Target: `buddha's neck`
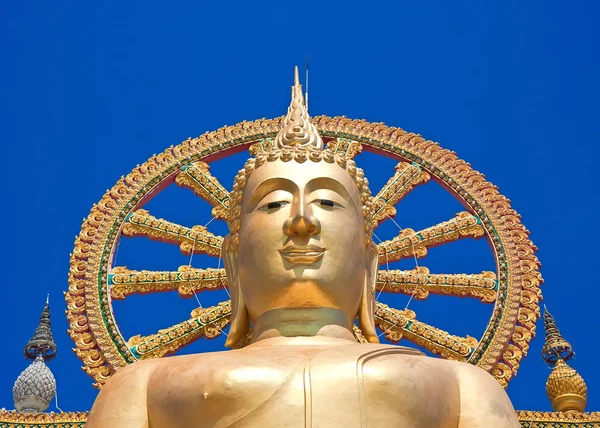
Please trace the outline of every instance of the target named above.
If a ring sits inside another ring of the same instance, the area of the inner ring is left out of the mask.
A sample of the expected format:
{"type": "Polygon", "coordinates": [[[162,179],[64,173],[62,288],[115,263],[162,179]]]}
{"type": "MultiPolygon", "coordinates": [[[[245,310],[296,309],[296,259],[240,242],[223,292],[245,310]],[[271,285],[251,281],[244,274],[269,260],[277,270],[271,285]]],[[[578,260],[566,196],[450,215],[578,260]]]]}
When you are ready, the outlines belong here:
{"type": "Polygon", "coordinates": [[[344,341],[357,342],[352,332],[352,323],[348,316],[340,310],[328,308],[291,308],[289,309],[277,309],[266,312],[259,317],[254,324],[254,331],[252,343],[266,340],[270,342],[274,340],[281,344],[304,344],[313,343],[317,344],[338,343],[344,341]]]}

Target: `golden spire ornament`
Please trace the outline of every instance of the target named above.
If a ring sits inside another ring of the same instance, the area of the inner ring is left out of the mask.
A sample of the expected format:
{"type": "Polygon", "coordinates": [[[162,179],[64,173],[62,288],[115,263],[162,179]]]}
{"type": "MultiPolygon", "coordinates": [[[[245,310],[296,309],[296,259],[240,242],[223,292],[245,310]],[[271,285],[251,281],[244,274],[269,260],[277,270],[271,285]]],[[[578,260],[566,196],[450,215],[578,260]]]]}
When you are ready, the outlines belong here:
{"type": "Polygon", "coordinates": [[[542,349],[542,357],[549,365],[553,366],[557,361],[559,359],[566,361],[570,360],[574,355],[574,351],[570,343],[564,339],[557,327],[554,318],[544,305],[544,324],[546,337],[544,345],[542,349]]]}
{"type": "Polygon", "coordinates": [[[292,99],[286,115],[283,121],[282,128],[275,140],[275,147],[280,149],[298,146],[311,146],[320,149],[324,149],[324,143],[316,128],[312,122],[308,113],[299,79],[298,67],[296,65],[294,75],[294,84],[292,87],[292,99]]]}
{"type": "Polygon", "coordinates": [[[552,404],[553,409],[558,412],[574,411],[583,412],[585,408],[587,400],[587,387],[582,377],[562,359],[559,358],[547,380],[546,387],[547,394],[552,404]]]}
{"type": "Polygon", "coordinates": [[[566,341],[558,329],[554,318],[544,305],[544,323],[546,336],[544,345],[542,351],[542,357],[553,369],[547,380],[546,387],[546,393],[552,404],[553,409],[558,412],[574,411],[583,412],[585,408],[587,400],[587,387],[582,377],[571,367],[565,362],[574,356],[574,351],[570,343],[566,341]]]}

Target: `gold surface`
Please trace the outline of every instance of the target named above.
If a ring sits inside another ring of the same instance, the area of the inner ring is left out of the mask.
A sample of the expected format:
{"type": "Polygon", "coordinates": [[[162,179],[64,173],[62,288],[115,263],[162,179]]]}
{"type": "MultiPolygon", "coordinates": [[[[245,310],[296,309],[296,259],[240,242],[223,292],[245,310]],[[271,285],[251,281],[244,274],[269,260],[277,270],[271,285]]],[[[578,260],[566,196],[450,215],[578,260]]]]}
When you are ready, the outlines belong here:
{"type": "MultiPolygon", "coordinates": [[[[480,219],[482,229],[493,248],[498,268],[498,292],[490,322],[468,361],[493,374],[502,385],[506,385],[519,367],[520,356],[525,355],[535,330],[535,320],[539,315],[540,282],[539,263],[534,254],[536,249],[508,200],[466,163],[436,144],[397,128],[344,118],[319,117],[314,123],[326,139],[342,138],[359,143],[370,150],[416,164],[444,186],[480,219]]],[[[101,385],[118,369],[137,360],[119,331],[110,303],[108,279],[113,252],[130,214],[141,207],[180,172],[182,166],[254,145],[258,152],[271,145],[281,127],[281,119],[263,120],[244,122],[188,140],[150,159],[119,181],[93,208],[83,224],[72,255],[67,298],[70,333],[76,344],[78,354],[85,365],[84,369],[101,385]]],[[[181,245],[180,236],[146,228],[143,235],[181,245]]],[[[184,239],[189,254],[196,239],[184,239]]]]}
{"type": "Polygon", "coordinates": [[[294,84],[291,89],[291,102],[286,115],[283,120],[283,122],[274,142],[274,146],[280,149],[298,146],[313,147],[320,149],[324,149],[324,143],[320,135],[311,120],[304,102],[304,98],[301,85],[299,83],[298,68],[295,66],[294,79],[294,84]]]}
{"type": "MultiPolygon", "coordinates": [[[[115,346],[108,336],[98,344],[98,337],[110,333],[110,329],[116,326],[109,312],[108,331],[103,321],[95,321],[96,313],[105,312],[100,303],[96,303],[98,310],[93,310],[94,306],[85,305],[85,272],[92,272],[104,265],[100,243],[116,237],[107,226],[123,217],[121,210],[131,210],[136,207],[135,203],[159,184],[161,179],[172,163],[189,164],[193,160],[193,153],[211,153],[210,136],[195,140],[189,140],[170,150],[170,156],[152,157],[149,166],[145,164],[117,184],[92,211],[84,223],[72,257],[70,280],[70,290],[67,296],[71,334],[77,343],[81,357],[86,363],[85,370],[102,383],[119,367],[136,360],[132,355],[127,355],[125,341],[117,336],[115,346]],[[178,158],[174,155],[192,158],[178,158]],[[122,201],[117,206],[116,200],[122,201]],[[207,143],[197,144],[203,140],[207,143]],[[164,163],[158,164],[158,159],[164,163]]],[[[490,323],[491,342],[511,340],[526,354],[533,330],[532,319],[536,317],[535,311],[526,312],[524,306],[520,307],[520,297],[516,300],[517,312],[512,309],[503,316],[499,316],[507,307],[509,300],[515,304],[514,296],[521,295],[520,288],[533,291],[533,300],[529,299],[528,306],[535,302],[541,278],[538,272],[538,263],[532,254],[535,249],[528,239],[527,232],[520,223],[518,218],[501,197],[494,198],[496,190],[480,180],[475,172],[467,182],[481,189],[481,194],[486,196],[481,201],[472,187],[468,196],[487,207],[486,215],[493,220],[495,213],[502,214],[502,227],[498,227],[501,245],[509,253],[515,248],[514,257],[505,259],[510,268],[505,275],[499,277],[499,288],[508,290],[502,308],[495,308],[492,320],[499,319],[499,324],[490,323]],[[512,330],[514,334],[497,336],[498,332],[512,330]],[[528,245],[531,251],[516,251],[528,245]]],[[[234,136],[239,139],[246,132],[255,132],[262,126],[278,122],[263,121],[241,124],[236,127],[225,129],[215,134],[214,144],[223,150],[233,147],[225,139],[234,136]]],[[[506,371],[506,363],[494,372],[499,362],[487,346],[487,351],[477,351],[473,354],[477,364],[495,374],[504,385],[511,377],[516,367],[511,367],[506,371]]],[[[332,120],[323,118],[318,121],[325,131],[340,126],[347,130],[358,124],[361,130],[372,137],[382,130],[381,126],[343,119],[332,120]]],[[[87,298],[91,302],[102,298],[93,295],[99,287],[91,282],[87,298]]],[[[400,142],[407,141],[399,130],[393,136],[398,137],[400,142]]],[[[435,153],[435,158],[441,160],[436,148],[428,149],[427,153],[435,153]]],[[[461,166],[459,171],[469,177],[470,171],[461,166]]],[[[411,141],[420,144],[430,144],[415,137],[411,141]]],[[[268,128],[262,128],[261,135],[269,134],[268,128]]],[[[412,146],[401,146],[405,150],[412,146]]],[[[445,174],[451,170],[445,169],[445,174]]]]}
{"type": "Polygon", "coordinates": [[[207,254],[215,256],[220,254],[223,238],[212,234],[203,226],[194,226],[191,228],[186,227],[154,217],[147,210],[139,209],[128,216],[122,231],[123,235],[128,237],[139,236],[145,236],[152,240],[180,244],[180,249],[183,254],[189,254],[192,252],[196,254],[207,254]]]}
{"type": "Polygon", "coordinates": [[[335,138],[327,143],[326,147],[333,152],[339,154],[348,159],[353,159],[354,157],[362,152],[362,146],[360,143],[344,138],[335,138]]]}
{"type": "MultiPolygon", "coordinates": [[[[245,336],[250,321],[254,322],[267,311],[300,305],[338,309],[350,314],[357,313],[366,286],[371,300],[378,268],[376,247],[369,238],[373,223],[370,207],[370,194],[362,173],[353,162],[327,151],[302,147],[286,150],[275,149],[248,161],[236,178],[231,196],[231,210],[228,220],[230,232],[224,244],[223,255],[231,289],[233,312],[231,331],[228,340],[230,346],[245,336]],[[370,283],[365,285],[365,273],[369,272],[370,283]],[[244,283],[243,293],[240,292],[239,283],[244,283]],[[271,204],[279,204],[277,208],[270,208],[271,204]],[[328,205],[322,205],[323,200],[328,201],[328,205]]],[[[371,312],[359,317],[360,328],[369,342],[376,336],[371,312]]]]}
{"type": "MultiPolygon", "coordinates": [[[[88,427],[109,426],[115,428],[199,426],[279,427],[337,426],[350,427],[384,426],[499,427],[518,427],[519,423],[505,392],[490,375],[469,364],[426,357],[411,349],[381,344],[358,344],[353,340],[320,334],[312,337],[273,337],[261,339],[240,350],[158,359],[137,363],[119,371],[102,389],[88,419],[88,427]]],[[[333,321],[335,314],[321,313],[317,316],[333,321]]],[[[305,312],[292,317],[318,315],[305,312]]],[[[318,330],[333,328],[332,323],[318,330]]]]}
{"type": "Polygon", "coordinates": [[[215,269],[209,268],[205,269],[193,268],[184,264],[176,271],[140,271],[130,270],[125,267],[116,267],[112,269],[109,276],[110,294],[113,299],[122,299],[133,294],[143,294],[157,292],[166,292],[176,290],[181,297],[188,298],[193,297],[194,293],[206,290],[222,289],[227,287],[227,281],[224,269],[215,269]]]}
{"type": "Polygon", "coordinates": [[[180,186],[185,187],[191,190],[197,195],[201,197],[214,206],[212,213],[213,217],[217,218],[226,219],[229,206],[229,193],[220,183],[216,178],[210,174],[208,165],[204,162],[198,161],[183,167],[181,172],[176,177],[175,182],[180,186]]]}
{"type": "Polygon", "coordinates": [[[517,411],[518,418],[521,423],[522,427],[535,428],[567,428],[586,427],[584,428],[600,427],[600,412],[579,412],[575,411],[561,412],[523,411],[517,411]]]}
{"type": "MultiPolygon", "coordinates": [[[[147,337],[136,336],[127,342],[138,359],[152,358],[119,370],[101,391],[91,411],[87,424],[90,428],[205,426],[267,427],[298,426],[365,427],[369,426],[508,427],[520,426],[513,408],[504,390],[490,374],[466,362],[473,352],[479,341],[471,337],[461,338],[416,320],[415,312],[396,310],[374,300],[381,253],[370,238],[376,221],[367,179],[351,159],[322,148],[323,144],[303,106],[296,68],[292,102],[274,148],[247,161],[235,179],[227,216],[230,233],[223,241],[222,254],[232,300],[212,308],[194,310],[191,319],[147,337]],[[202,335],[209,337],[219,334],[230,317],[227,347],[246,346],[230,351],[157,359],[202,335]],[[415,349],[379,344],[376,322],[392,340],[398,328],[413,341],[438,353],[447,359],[430,358],[415,349]]],[[[418,233],[423,248],[474,233],[479,220],[468,213],[451,222],[418,233]]]]}
{"type": "Polygon", "coordinates": [[[60,428],[67,428],[84,427],[88,414],[87,412],[33,413],[27,413],[12,411],[2,410],[0,412],[0,427],[13,428],[35,428],[39,427],[60,428]]]}
{"type": "MultiPolygon", "coordinates": [[[[415,299],[425,299],[431,294],[478,298],[487,303],[495,302],[496,296],[496,275],[492,272],[484,272],[480,274],[431,274],[427,268],[421,266],[411,270],[379,270],[376,285],[376,291],[381,291],[413,295],[415,299]]],[[[124,267],[113,267],[109,275],[110,294],[113,299],[122,299],[133,294],[144,294],[148,293],[177,291],[181,297],[188,298],[193,297],[194,293],[209,290],[223,289],[228,287],[226,274],[224,269],[215,269],[211,268],[201,269],[183,265],[176,271],[167,271],[131,270],[124,267]]]]}
{"type": "Polygon", "coordinates": [[[476,346],[478,342],[475,338],[468,336],[464,338],[452,335],[445,331],[416,320],[416,313],[410,310],[398,310],[381,303],[377,303],[375,307],[375,323],[383,332],[388,340],[394,342],[398,342],[403,338],[423,347],[440,356],[447,359],[466,362],[476,346]]]}
{"type": "MultiPolygon", "coordinates": [[[[67,297],[71,327],[70,331],[79,349],[79,354],[86,363],[85,370],[102,384],[116,369],[136,359],[128,354],[124,339],[116,338],[116,343],[108,337],[112,328],[116,326],[109,311],[108,326],[99,319],[101,311],[107,313],[100,303],[102,298],[97,295],[98,286],[91,282],[87,297],[91,304],[97,298],[96,308],[85,304],[85,272],[93,272],[105,264],[100,244],[107,239],[112,240],[117,237],[108,225],[123,218],[122,210],[129,212],[136,207],[136,203],[159,184],[166,171],[178,164],[190,164],[194,159],[194,153],[205,154],[234,147],[226,138],[246,138],[252,141],[252,135],[266,135],[279,122],[263,120],[241,124],[194,140],[188,140],[181,145],[169,150],[169,155],[154,157],[117,184],[92,211],[84,223],[72,257],[69,292],[67,297]],[[98,340],[104,333],[107,337],[98,344],[98,340]]],[[[526,307],[520,307],[520,297],[516,300],[517,312],[512,309],[501,318],[502,311],[508,311],[507,306],[516,304],[513,296],[521,296],[520,288],[534,292],[534,302],[541,279],[538,272],[538,263],[532,254],[535,249],[516,215],[489,184],[480,180],[480,176],[453,160],[461,174],[470,184],[468,196],[487,208],[486,215],[492,220],[496,214],[500,216],[495,221],[505,225],[497,228],[501,244],[509,256],[514,247],[514,257],[507,257],[506,261],[510,267],[506,274],[499,277],[499,288],[508,290],[502,308],[495,308],[492,320],[498,319],[499,323],[492,322],[489,327],[491,342],[511,340],[526,354],[533,329],[532,318],[536,317],[535,311],[525,312],[526,307]],[[497,336],[498,332],[512,330],[514,334],[497,336]],[[533,251],[516,251],[528,245],[533,251]],[[478,192],[485,199],[479,199],[478,192]]],[[[380,126],[358,121],[322,118],[318,123],[325,132],[331,132],[339,126],[348,131],[354,126],[371,138],[385,130],[380,126]]],[[[488,345],[485,351],[475,351],[472,358],[480,366],[493,373],[504,384],[511,378],[515,368],[503,365],[499,371],[493,372],[499,363],[488,345]]],[[[432,144],[414,137],[408,141],[402,131],[396,129],[391,135],[397,139],[402,150],[412,150],[432,144]]],[[[449,158],[440,155],[438,146],[425,152],[435,154],[439,167],[430,172],[439,177],[441,167],[449,158]]],[[[450,173],[451,169],[445,168],[444,173],[450,173]]],[[[353,138],[361,140],[357,133],[353,138]]]]}
{"type": "Polygon", "coordinates": [[[387,240],[379,244],[379,258],[380,264],[390,263],[405,258],[421,258],[426,256],[429,248],[457,240],[463,238],[478,238],[484,236],[484,229],[477,217],[467,212],[462,212],[457,214],[455,218],[416,232],[412,229],[406,228],[401,231],[398,236],[391,240],[387,240]]]}
{"type": "MultiPolygon", "coordinates": [[[[84,427],[87,419],[87,412],[69,412],[36,414],[26,413],[21,413],[13,411],[0,410],[0,427],[5,428],[38,428],[42,427],[57,428],[67,428],[84,427]]],[[[577,412],[573,411],[565,412],[524,411],[517,411],[517,417],[523,428],[575,428],[579,427],[586,428],[600,426],[600,412],[577,412]]]]}
{"type": "Polygon", "coordinates": [[[130,338],[127,344],[136,355],[139,360],[154,358],[159,358],[175,352],[185,346],[202,337],[209,339],[213,339],[222,333],[222,329],[226,326],[229,321],[231,310],[230,302],[223,302],[216,306],[205,308],[198,308],[192,311],[190,319],[177,324],[168,328],[159,330],[157,333],[146,336],[137,335],[130,338]]]}
{"type": "Polygon", "coordinates": [[[394,206],[413,190],[417,185],[427,183],[430,179],[430,175],[421,169],[418,165],[405,162],[399,162],[395,168],[395,173],[378,193],[374,198],[374,216],[377,221],[381,222],[396,215],[396,210],[394,206]]]}
{"type": "Polygon", "coordinates": [[[496,299],[496,275],[492,272],[483,272],[479,274],[431,274],[426,267],[421,266],[411,270],[380,270],[377,279],[376,290],[413,295],[415,299],[425,299],[431,294],[446,295],[477,298],[487,303],[493,303],[496,299]]]}
{"type": "Polygon", "coordinates": [[[546,392],[554,410],[560,412],[575,410],[581,412],[585,409],[587,398],[587,387],[582,377],[571,367],[563,360],[559,358],[547,380],[546,385],[546,392]]]}

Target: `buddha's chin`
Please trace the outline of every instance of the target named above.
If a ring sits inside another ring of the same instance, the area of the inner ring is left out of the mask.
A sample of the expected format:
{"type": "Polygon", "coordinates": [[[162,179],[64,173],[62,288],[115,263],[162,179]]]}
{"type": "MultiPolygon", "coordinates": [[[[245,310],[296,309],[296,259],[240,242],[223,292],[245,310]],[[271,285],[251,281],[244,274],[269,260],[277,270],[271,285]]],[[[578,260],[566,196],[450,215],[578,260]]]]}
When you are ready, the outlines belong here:
{"type": "Polygon", "coordinates": [[[327,290],[328,286],[320,284],[313,279],[295,279],[282,288],[280,293],[278,293],[270,299],[269,309],[296,308],[323,308],[342,309],[341,304],[335,296],[342,291],[340,289],[337,294],[334,290],[327,290]]]}

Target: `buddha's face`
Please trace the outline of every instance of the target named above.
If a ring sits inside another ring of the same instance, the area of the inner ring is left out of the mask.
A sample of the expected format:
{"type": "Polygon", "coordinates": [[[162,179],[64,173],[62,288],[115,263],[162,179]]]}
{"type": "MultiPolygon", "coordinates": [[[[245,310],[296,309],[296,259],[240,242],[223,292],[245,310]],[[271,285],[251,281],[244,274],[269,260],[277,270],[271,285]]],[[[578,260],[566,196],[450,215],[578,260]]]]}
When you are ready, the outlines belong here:
{"type": "Polygon", "coordinates": [[[359,190],[347,171],[334,163],[305,161],[304,163],[278,160],[264,163],[251,174],[244,189],[241,206],[238,254],[233,263],[250,319],[254,321],[266,311],[283,308],[318,307],[342,309],[352,321],[358,312],[366,278],[373,269],[374,249],[366,247],[363,214],[359,190]]]}

